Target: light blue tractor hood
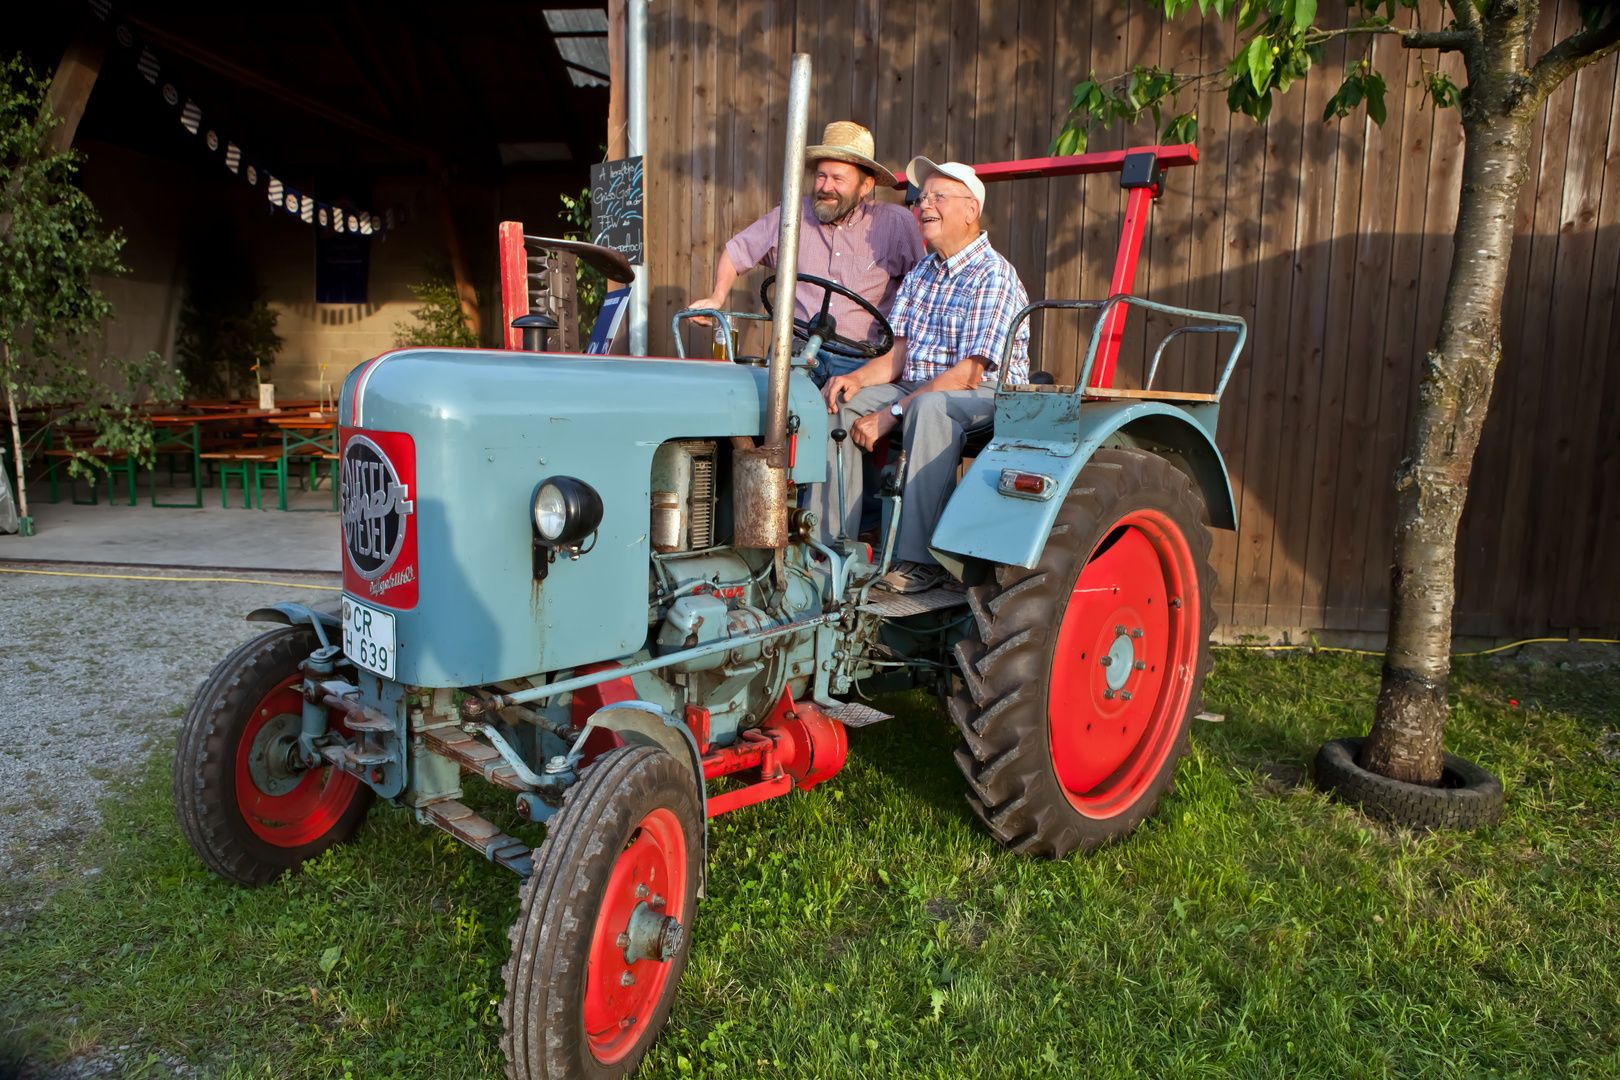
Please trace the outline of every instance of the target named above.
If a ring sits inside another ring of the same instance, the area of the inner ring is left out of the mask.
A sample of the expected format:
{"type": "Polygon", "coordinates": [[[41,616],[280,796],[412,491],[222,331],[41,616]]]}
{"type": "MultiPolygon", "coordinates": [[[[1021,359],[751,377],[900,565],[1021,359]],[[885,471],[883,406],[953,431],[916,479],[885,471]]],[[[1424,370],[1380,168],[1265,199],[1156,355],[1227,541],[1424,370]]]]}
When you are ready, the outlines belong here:
{"type": "MultiPolygon", "coordinates": [[[[648,626],[650,476],[653,453],[665,440],[759,436],[764,420],[766,373],[762,368],[707,360],[645,359],[451,349],[411,349],[386,354],[350,373],[341,396],[341,420],[347,430],[407,433],[415,443],[415,478],[409,527],[416,529],[418,601],[411,609],[395,609],[398,682],[429,687],[479,685],[628,656],[643,646],[648,626]],[[530,504],[537,483],[558,473],[584,480],[602,495],[604,514],[594,547],[576,561],[558,559],[542,583],[532,579],[530,504]]],[[[793,479],[800,483],[824,481],[827,415],[815,386],[797,371],[790,381],[790,411],[802,424],[793,479]]]]}

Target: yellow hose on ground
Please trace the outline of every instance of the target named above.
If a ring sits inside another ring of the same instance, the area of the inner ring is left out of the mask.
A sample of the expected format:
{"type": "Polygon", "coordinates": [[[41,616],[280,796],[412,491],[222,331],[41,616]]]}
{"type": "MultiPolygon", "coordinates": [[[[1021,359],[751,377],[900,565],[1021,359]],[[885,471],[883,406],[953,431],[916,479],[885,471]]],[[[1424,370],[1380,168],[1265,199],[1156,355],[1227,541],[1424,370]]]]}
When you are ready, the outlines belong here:
{"type": "Polygon", "coordinates": [[[278,586],[288,588],[313,589],[328,591],[342,591],[341,587],[249,579],[214,577],[177,577],[45,571],[0,567],[0,572],[52,576],[66,576],[92,578],[185,582],[233,583],[278,586]]]}
{"type": "MultiPolygon", "coordinates": [[[[1308,650],[1315,652],[1340,652],[1374,656],[1383,656],[1383,651],[1378,651],[1311,645],[1222,644],[1212,645],[1212,649],[1258,650],[1263,651],[1308,650]]],[[[1620,639],[1568,638],[1542,637],[1522,640],[1485,650],[1450,654],[1453,658],[1482,656],[1504,651],[1533,643],[1564,643],[1568,644],[1589,643],[1620,644],[1620,639]]]]}
{"type": "MultiPolygon", "coordinates": [[[[198,578],[107,574],[29,570],[0,567],[0,572],[75,577],[184,582],[256,584],[330,591],[342,591],[341,587],[233,578],[203,577],[198,578]]],[[[1265,651],[1308,650],[1316,652],[1340,652],[1374,656],[1385,655],[1379,651],[1311,645],[1260,645],[1225,644],[1210,646],[1214,649],[1260,650],[1265,651]]],[[[1454,653],[1453,657],[1483,656],[1534,643],[1589,643],[1620,644],[1620,639],[1577,638],[1573,642],[1566,638],[1544,638],[1526,639],[1490,649],[1472,652],[1454,653]]]]}

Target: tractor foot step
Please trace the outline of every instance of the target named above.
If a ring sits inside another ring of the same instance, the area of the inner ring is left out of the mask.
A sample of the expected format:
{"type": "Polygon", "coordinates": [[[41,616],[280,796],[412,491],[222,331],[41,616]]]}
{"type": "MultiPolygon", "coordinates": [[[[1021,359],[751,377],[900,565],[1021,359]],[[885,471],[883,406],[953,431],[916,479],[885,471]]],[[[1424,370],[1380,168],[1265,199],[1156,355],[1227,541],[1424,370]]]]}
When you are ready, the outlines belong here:
{"type": "Polygon", "coordinates": [[[432,824],[481,853],[487,858],[514,871],[524,877],[533,876],[533,862],[531,849],[520,840],[502,832],[499,828],[458,801],[447,801],[430,805],[418,811],[424,823],[432,824]]]}
{"type": "Polygon", "coordinates": [[[456,728],[441,728],[423,732],[422,736],[427,749],[457,764],[463,769],[481,776],[488,782],[517,791],[531,790],[518,780],[517,774],[497,751],[456,728]]]}
{"type": "Polygon", "coordinates": [[[828,717],[838,721],[847,727],[861,727],[892,718],[892,714],[888,714],[859,702],[839,702],[832,706],[822,704],[818,706],[828,717]]]}
{"type": "Polygon", "coordinates": [[[859,607],[860,611],[878,614],[888,618],[901,617],[966,605],[968,599],[963,591],[942,587],[938,587],[918,593],[898,594],[877,590],[868,593],[866,602],[859,607]]]}

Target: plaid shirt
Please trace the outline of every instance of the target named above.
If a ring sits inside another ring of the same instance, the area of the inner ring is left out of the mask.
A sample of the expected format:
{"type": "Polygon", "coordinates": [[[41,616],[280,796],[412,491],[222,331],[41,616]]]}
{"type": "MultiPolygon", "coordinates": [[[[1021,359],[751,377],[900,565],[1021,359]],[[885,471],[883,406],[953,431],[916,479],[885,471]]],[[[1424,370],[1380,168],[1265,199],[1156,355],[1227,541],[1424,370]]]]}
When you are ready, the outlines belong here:
{"type": "MultiPolygon", "coordinates": [[[[1027,293],[1011,263],[992,249],[983,231],[971,244],[946,261],[935,254],[927,257],[908,273],[899,289],[889,319],[896,335],[907,340],[907,356],[902,381],[925,381],[973,355],[988,359],[984,382],[993,383],[1012,317],[1028,303],[1027,293]]],[[[1008,375],[1009,383],[1027,383],[1029,325],[1026,319],[1016,334],[1008,375]]]]}

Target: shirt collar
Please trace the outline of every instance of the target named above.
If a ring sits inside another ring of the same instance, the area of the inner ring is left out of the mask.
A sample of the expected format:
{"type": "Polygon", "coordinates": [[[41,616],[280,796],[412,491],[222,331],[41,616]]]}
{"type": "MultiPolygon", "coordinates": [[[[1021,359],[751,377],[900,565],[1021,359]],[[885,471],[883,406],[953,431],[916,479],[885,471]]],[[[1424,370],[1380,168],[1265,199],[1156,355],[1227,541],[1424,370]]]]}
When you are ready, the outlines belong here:
{"type": "Polygon", "coordinates": [[[964,248],[949,259],[942,259],[937,252],[932,256],[936,270],[948,276],[952,276],[961,272],[989,248],[987,232],[981,230],[977,237],[964,248]]]}

